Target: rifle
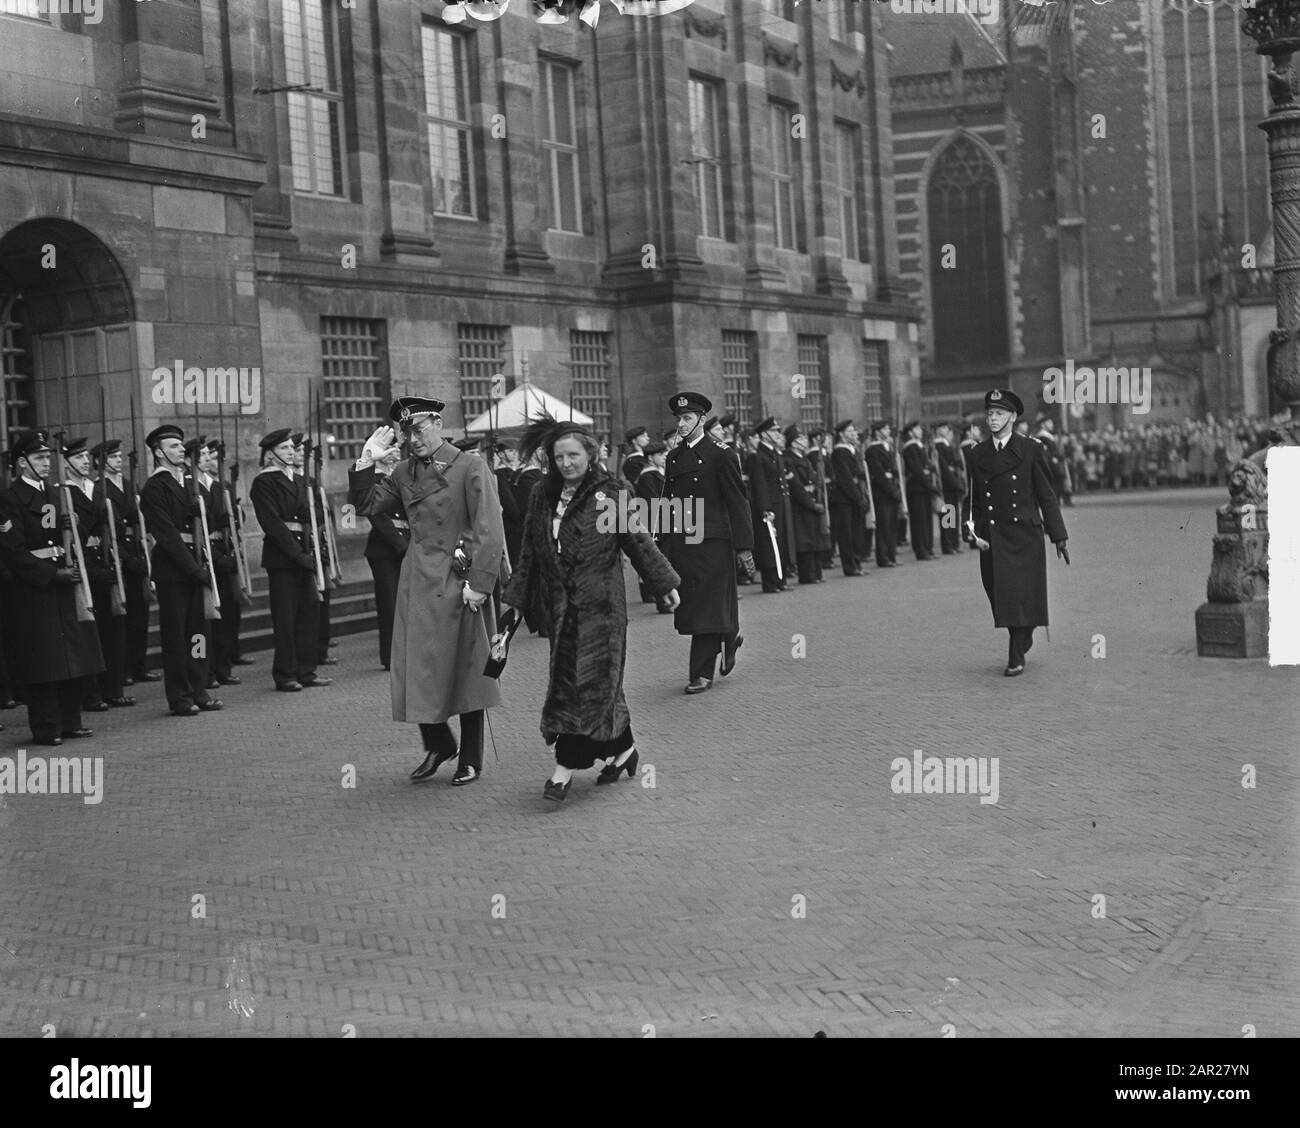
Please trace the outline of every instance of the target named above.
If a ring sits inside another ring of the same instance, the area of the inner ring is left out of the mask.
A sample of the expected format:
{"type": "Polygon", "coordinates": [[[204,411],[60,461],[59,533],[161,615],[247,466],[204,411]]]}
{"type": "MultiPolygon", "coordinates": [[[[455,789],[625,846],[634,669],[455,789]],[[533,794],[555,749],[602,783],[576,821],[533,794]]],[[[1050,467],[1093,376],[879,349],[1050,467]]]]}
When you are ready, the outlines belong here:
{"type": "MultiPolygon", "coordinates": [[[[220,599],[210,545],[206,509],[199,484],[198,449],[188,479],[187,489],[192,507],[198,512],[190,524],[196,558],[200,564],[206,563],[210,584],[204,586],[204,618],[208,621],[220,619],[220,599]]],[[[198,437],[198,406],[196,402],[195,419],[196,440],[198,437]]]]}
{"type": "Polygon", "coordinates": [[[109,550],[114,577],[114,584],[111,595],[111,614],[116,617],[125,615],[126,592],[122,573],[120,553],[116,530],[116,518],[111,498],[107,490],[106,448],[108,439],[104,390],[102,384],[99,390],[101,422],[101,457],[103,461],[95,488],[103,505],[107,524],[109,550]]]}
{"type": "Polygon", "coordinates": [[[136,418],[134,393],[130,393],[130,402],[132,441],[132,450],[129,457],[130,475],[130,488],[135,501],[138,521],[139,543],[145,562],[147,583],[145,593],[146,605],[152,601],[155,591],[152,574],[151,548],[149,544],[145,518],[140,505],[139,493],[136,487],[138,463],[138,438],[136,428],[136,418]]]}
{"type": "Polygon", "coordinates": [[[310,541],[309,550],[315,562],[316,586],[317,592],[322,596],[327,590],[326,582],[319,549],[319,531],[316,515],[315,497],[308,469],[310,465],[314,445],[309,432],[304,434],[304,464],[303,468],[305,480],[310,524],[310,541]]]}
{"type": "Polygon", "coordinates": [[[317,444],[314,451],[316,476],[316,487],[320,498],[325,529],[325,546],[329,558],[331,587],[339,586],[342,579],[332,512],[322,480],[322,464],[323,454],[322,445],[324,441],[321,395],[317,391],[316,401],[317,444]]]}
{"type": "Polygon", "coordinates": [[[240,594],[240,606],[245,607],[251,606],[252,589],[246,550],[242,534],[242,523],[237,500],[238,464],[238,414],[236,414],[236,453],[231,465],[229,482],[225,480],[224,463],[226,451],[224,436],[224,418],[218,403],[219,438],[217,456],[218,467],[217,476],[229,518],[229,524],[226,534],[235,556],[240,594]]]}
{"type": "Polygon", "coordinates": [[[60,500],[59,520],[63,531],[63,557],[65,561],[70,561],[79,573],[79,581],[76,586],[76,617],[79,622],[94,622],[93,603],[84,554],[76,521],[75,510],[64,471],[62,453],[67,431],[60,431],[54,437],[56,448],[52,458],[57,495],[60,500]]]}
{"type": "Polygon", "coordinates": [[[895,428],[894,439],[894,450],[895,472],[900,494],[899,505],[899,544],[907,544],[909,511],[905,479],[905,472],[901,455],[902,429],[906,416],[906,401],[903,400],[901,417],[895,428]]]}

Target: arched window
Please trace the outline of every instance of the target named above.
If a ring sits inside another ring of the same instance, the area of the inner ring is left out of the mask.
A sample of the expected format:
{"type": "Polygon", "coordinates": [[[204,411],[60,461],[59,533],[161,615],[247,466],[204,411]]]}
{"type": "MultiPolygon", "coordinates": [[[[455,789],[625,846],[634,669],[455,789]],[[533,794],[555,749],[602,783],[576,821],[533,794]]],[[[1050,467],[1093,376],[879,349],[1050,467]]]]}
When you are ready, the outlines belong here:
{"type": "Polygon", "coordinates": [[[941,367],[1008,361],[1009,351],[1006,323],[1007,299],[1005,286],[1001,199],[996,170],[984,152],[969,137],[959,136],[941,152],[930,174],[927,197],[934,360],[941,367]]]}

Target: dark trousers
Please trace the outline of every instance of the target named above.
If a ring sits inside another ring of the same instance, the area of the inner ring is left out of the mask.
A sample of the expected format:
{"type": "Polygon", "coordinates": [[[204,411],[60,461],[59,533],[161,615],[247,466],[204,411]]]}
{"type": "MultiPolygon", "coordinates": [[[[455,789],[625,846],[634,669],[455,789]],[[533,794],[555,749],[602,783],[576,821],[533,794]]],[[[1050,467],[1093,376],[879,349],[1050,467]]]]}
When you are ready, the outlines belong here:
{"type": "Polygon", "coordinates": [[[374,582],[381,665],[386,669],[391,666],[391,647],[396,598],[401,566],[401,560],[368,559],[374,582]]]}
{"type": "Polygon", "coordinates": [[[853,505],[844,505],[832,504],[830,511],[832,532],[839,552],[841,564],[846,576],[860,571],[862,557],[858,551],[858,544],[855,535],[855,525],[863,522],[863,516],[853,505]]]}
{"type": "Polygon", "coordinates": [[[896,562],[898,518],[899,506],[898,502],[888,498],[878,497],[875,499],[876,519],[876,559],[878,565],[896,562]]]}
{"type": "Polygon", "coordinates": [[[267,570],[270,607],[275,645],[272,672],[276,687],[296,681],[311,680],[314,676],[317,663],[319,622],[318,599],[314,573],[300,568],[267,570]]]}
{"type": "Polygon", "coordinates": [[[960,519],[962,494],[945,491],[944,498],[947,508],[940,520],[940,537],[941,549],[946,555],[960,551],[961,535],[958,526],[960,519]]]}
{"type": "Polygon", "coordinates": [[[41,741],[53,739],[63,733],[81,728],[82,723],[81,704],[86,688],[87,678],[77,678],[60,682],[31,684],[24,686],[29,724],[34,740],[41,741]]]}
{"type": "Polygon", "coordinates": [[[189,581],[156,583],[165,693],[170,708],[174,710],[205,703],[210,699],[206,688],[208,680],[207,623],[204,617],[203,585],[189,581]],[[202,645],[196,645],[196,640],[202,640],[202,645]]]}
{"type": "MultiPolygon", "coordinates": [[[[481,773],[483,762],[483,735],[485,715],[483,709],[459,715],[461,734],[458,763],[462,766],[471,766],[481,773]]],[[[456,741],[447,722],[435,723],[421,723],[419,727],[425,751],[439,753],[456,748],[456,741]]]]}
{"type": "Polygon", "coordinates": [[[934,555],[933,515],[931,511],[931,495],[923,491],[914,493],[909,491],[907,499],[909,514],[909,523],[912,546],[916,557],[920,559],[934,555]]]}
{"type": "Polygon", "coordinates": [[[218,571],[217,578],[220,601],[220,618],[209,623],[211,634],[210,638],[211,672],[215,678],[224,679],[231,676],[233,661],[237,653],[237,644],[241,610],[239,602],[240,593],[236,574],[218,571]]]}
{"type": "Polygon", "coordinates": [[[690,679],[702,678],[711,680],[715,677],[717,659],[722,650],[725,641],[734,641],[738,631],[725,635],[720,633],[692,635],[689,661],[690,679]]]}
{"type": "Polygon", "coordinates": [[[786,586],[785,576],[789,573],[778,573],[776,566],[769,568],[761,568],[760,573],[763,591],[783,590],[786,586]]]}
{"type": "Polygon", "coordinates": [[[126,592],[126,614],[125,637],[127,668],[135,678],[147,671],[147,644],[149,625],[149,589],[147,575],[127,573],[124,577],[126,592]]]}
{"type": "Polygon", "coordinates": [[[1024,665],[1025,653],[1032,646],[1033,627],[1012,627],[1007,629],[1009,634],[1008,661],[1009,668],[1024,665]]]}
{"type": "Polygon", "coordinates": [[[126,616],[112,614],[112,601],[113,587],[92,587],[95,620],[106,670],[97,679],[99,696],[105,700],[117,699],[124,696],[124,686],[126,651],[126,616]]]}
{"type": "Polygon", "coordinates": [[[822,570],[819,551],[799,551],[796,555],[798,580],[800,584],[809,584],[818,582],[822,577],[822,570]]]}
{"type": "Polygon", "coordinates": [[[330,614],[330,592],[327,578],[327,586],[319,601],[318,612],[317,662],[324,662],[329,656],[328,652],[331,635],[330,614]]]}

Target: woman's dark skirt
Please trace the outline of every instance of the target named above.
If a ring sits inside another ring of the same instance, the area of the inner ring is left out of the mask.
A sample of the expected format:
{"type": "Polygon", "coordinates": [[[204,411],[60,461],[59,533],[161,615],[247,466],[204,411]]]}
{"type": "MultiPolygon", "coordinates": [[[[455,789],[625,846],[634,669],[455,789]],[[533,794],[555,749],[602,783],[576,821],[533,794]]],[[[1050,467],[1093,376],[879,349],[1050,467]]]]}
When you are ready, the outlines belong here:
{"type": "Polygon", "coordinates": [[[597,760],[607,760],[616,757],[633,746],[633,738],[629,727],[619,736],[607,741],[598,741],[582,735],[562,733],[558,736],[555,746],[557,763],[572,770],[585,770],[591,768],[597,760]]]}

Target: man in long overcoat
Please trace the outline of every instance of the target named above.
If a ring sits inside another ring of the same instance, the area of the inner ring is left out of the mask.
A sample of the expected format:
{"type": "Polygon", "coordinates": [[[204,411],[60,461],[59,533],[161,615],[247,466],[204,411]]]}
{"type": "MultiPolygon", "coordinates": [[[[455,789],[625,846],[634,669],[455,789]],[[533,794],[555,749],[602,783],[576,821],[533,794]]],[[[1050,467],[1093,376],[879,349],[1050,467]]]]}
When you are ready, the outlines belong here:
{"type": "Polygon", "coordinates": [[[775,418],[769,417],[756,424],[755,431],[760,443],[749,457],[747,464],[749,485],[748,494],[751,513],[751,527],[755,534],[754,556],[762,577],[762,590],[766,593],[788,590],[787,546],[790,539],[788,524],[789,501],[786,469],[781,451],[782,430],[775,418]]]}
{"type": "Polygon", "coordinates": [[[1048,624],[1046,557],[1043,530],[1056,546],[1058,556],[1069,563],[1068,536],[1053,487],[1048,461],[1040,443],[1012,432],[1015,418],[1024,411],[1022,401],[1009,390],[995,389],[986,394],[985,405],[991,436],[974,447],[970,456],[971,480],[964,521],[980,551],[981,578],[993,612],[996,627],[1009,629],[1008,678],[1022,674],[1035,626],[1048,624]]]}
{"type": "Polygon", "coordinates": [[[864,574],[862,568],[863,560],[858,551],[860,540],[856,530],[864,526],[869,505],[865,473],[856,447],[857,439],[856,428],[852,420],[843,420],[835,427],[836,441],[830,456],[830,477],[829,494],[831,523],[845,576],[859,576],[864,574]]]}
{"type": "Polygon", "coordinates": [[[669,516],[678,516],[671,510],[672,499],[679,499],[687,528],[664,530],[659,544],[680,578],[680,603],[674,614],[677,633],[692,636],[687,694],[703,693],[712,687],[718,655],[722,653],[721,673],[725,676],[735,667],[736,653],[744,638],[738,632],[738,602],[735,562],[737,552],[746,554],[753,548],[753,533],[748,502],[734,455],[704,435],[703,422],[712,405],[705,395],[681,391],[670,398],[669,409],[677,417],[680,442],[666,458],[664,497],[670,501],[669,516]]]}
{"type": "Polygon", "coordinates": [[[864,460],[869,477],[876,522],[875,536],[877,567],[896,567],[896,559],[899,513],[902,492],[897,475],[897,460],[890,444],[891,430],[890,425],[882,421],[872,426],[872,440],[865,449],[864,460]]]}
{"type": "Polygon", "coordinates": [[[459,761],[452,783],[457,786],[475,782],[482,774],[484,710],[501,704],[499,684],[482,673],[490,657],[490,640],[482,608],[500,578],[506,541],[494,475],[486,462],[443,439],[442,402],[422,397],[402,397],[393,403],[389,416],[408,438],[412,457],[386,474],[380,461],[396,437],[391,427],[380,427],[368,440],[350,476],[349,498],[360,516],[404,510],[410,525],[411,545],[402,562],[395,607],[390,680],[394,721],[419,724],[427,756],[411,775],[417,782],[431,777],[441,763],[458,755],[456,743],[446,722],[454,714],[461,718],[459,761]]]}
{"type": "Polygon", "coordinates": [[[81,705],[86,681],[105,669],[97,635],[78,620],[77,587],[80,575],[63,554],[62,523],[73,519],[54,495],[56,489],[50,478],[52,448],[45,431],[31,431],[17,435],[9,452],[13,483],[0,493],[0,556],[12,578],[6,582],[3,645],[7,646],[10,677],[23,687],[32,739],[40,745],[60,745],[65,737],[90,737],[93,732],[82,726],[81,705]]]}
{"type": "Polygon", "coordinates": [[[800,585],[816,583],[822,580],[820,557],[821,543],[821,518],[824,513],[818,476],[807,456],[808,440],[799,424],[791,424],[784,432],[786,449],[782,459],[788,475],[789,491],[793,515],[792,532],[795,543],[797,572],[800,585]]]}

